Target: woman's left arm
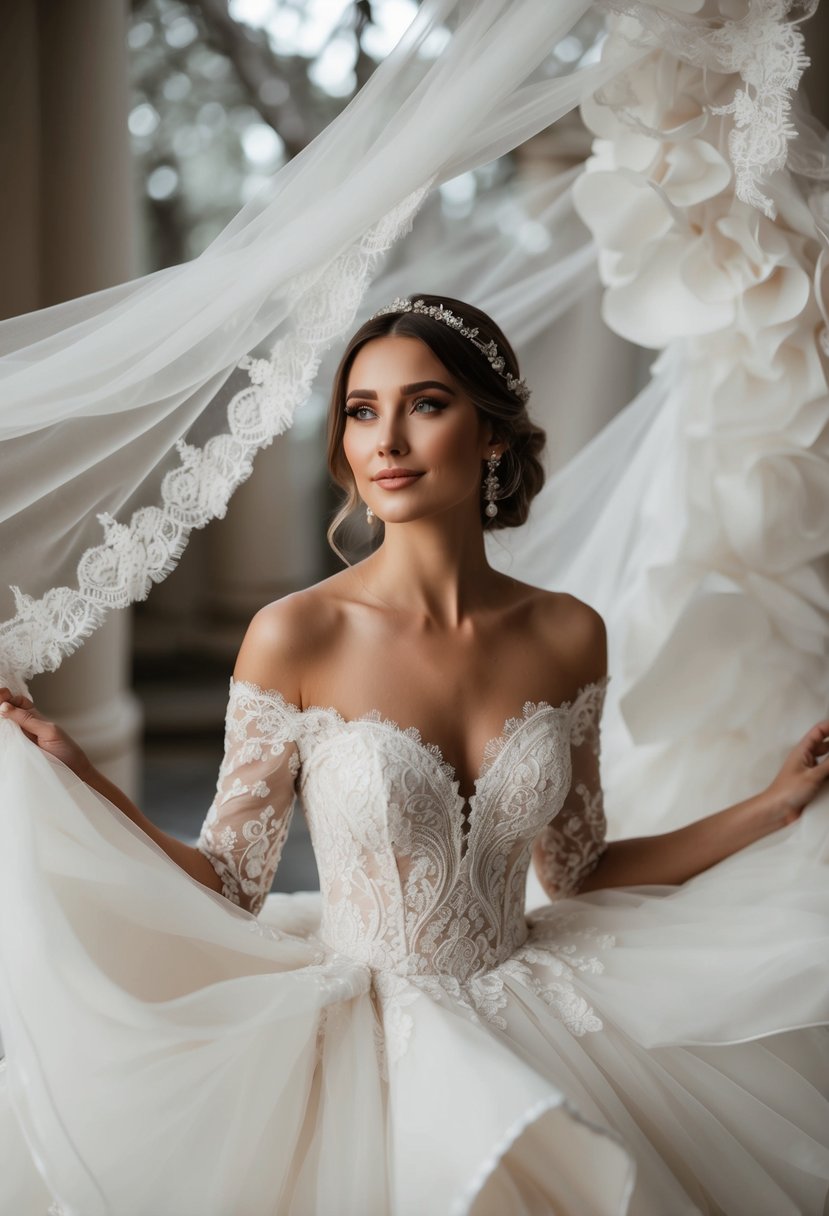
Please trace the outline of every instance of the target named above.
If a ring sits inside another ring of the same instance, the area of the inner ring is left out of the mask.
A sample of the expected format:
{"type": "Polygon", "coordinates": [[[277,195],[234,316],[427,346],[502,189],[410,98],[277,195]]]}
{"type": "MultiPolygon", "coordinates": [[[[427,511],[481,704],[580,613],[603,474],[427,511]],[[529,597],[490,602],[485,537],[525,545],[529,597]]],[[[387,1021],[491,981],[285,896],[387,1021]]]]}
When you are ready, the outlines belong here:
{"type": "Polygon", "coordinates": [[[571,714],[571,786],[557,815],[540,833],[533,845],[533,862],[541,885],[551,900],[601,888],[648,885],[679,885],[763,837],[796,821],[829,780],[829,717],[816,723],[789,752],[773,782],[758,794],[682,828],[662,834],[608,842],[600,769],[601,721],[607,681],[607,631],[600,613],[575,600],[578,608],[571,640],[572,653],[582,656],[578,668],[589,679],[573,703],[571,714]]]}
{"type": "Polygon", "coordinates": [[[608,842],[593,871],[578,885],[579,892],[611,887],[649,885],[678,885],[761,838],[796,821],[829,779],[829,719],[824,719],[809,730],[787,756],[777,776],[765,790],[743,801],[679,829],[658,835],[608,842]]]}

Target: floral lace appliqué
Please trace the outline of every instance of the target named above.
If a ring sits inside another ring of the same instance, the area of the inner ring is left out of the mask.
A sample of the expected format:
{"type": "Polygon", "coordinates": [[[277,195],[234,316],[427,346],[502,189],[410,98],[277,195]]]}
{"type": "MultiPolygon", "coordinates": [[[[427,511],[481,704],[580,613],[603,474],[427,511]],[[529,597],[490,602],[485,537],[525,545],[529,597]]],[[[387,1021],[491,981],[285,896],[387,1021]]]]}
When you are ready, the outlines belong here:
{"type": "Polygon", "coordinates": [[[600,772],[600,718],[610,677],[606,676],[588,688],[575,702],[570,717],[572,769],[570,792],[560,812],[541,832],[535,844],[536,869],[543,887],[551,899],[576,894],[584,881],[597,867],[606,849],[606,820],[600,772]]]}
{"type": "Polygon", "coordinates": [[[420,996],[418,990],[400,976],[390,972],[376,972],[373,977],[373,987],[377,997],[376,1019],[374,1027],[375,1048],[382,1077],[388,1081],[389,1067],[403,1057],[408,1049],[414,1025],[412,1016],[406,1012],[406,1007],[412,1005],[420,996]]]}
{"type": "Polygon", "coordinates": [[[225,752],[218,778],[216,796],[204,822],[197,845],[221,879],[223,896],[254,914],[259,911],[270,888],[286,838],[294,804],[294,783],[300,769],[299,755],[292,738],[291,718],[268,698],[242,682],[232,682],[226,720],[225,752]]]}
{"type": "MultiPolygon", "coordinates": [[[[508,981],[518,984],[540,998],[571,1033],[577,1036],[602,1031],[603,1023],[585,997],[576,990],[578,973],[601,974],[605,968],[598,952],[610,949],[616,940],[588,925],[579,927],[571,916],[559,916],[548,923],[542,922],[538,930],[501,965],[462,984],[452,975],[437,974],[406,977],[405,1003],[412,1002],[412,988],[438,1002],[459,1010],[472,1022],[484,1022],[500,1030],[507,1030],[508,1024],[504,1013],[508,1008],[510,997],[508,981]]],[[[395,1041],[397,1056],[407,1045],[411,1030],[411,1018],[403,1014],[408,1023],[395,1041]]],[[[399,986],[395,994],[400,1018],[399,986]]]]}

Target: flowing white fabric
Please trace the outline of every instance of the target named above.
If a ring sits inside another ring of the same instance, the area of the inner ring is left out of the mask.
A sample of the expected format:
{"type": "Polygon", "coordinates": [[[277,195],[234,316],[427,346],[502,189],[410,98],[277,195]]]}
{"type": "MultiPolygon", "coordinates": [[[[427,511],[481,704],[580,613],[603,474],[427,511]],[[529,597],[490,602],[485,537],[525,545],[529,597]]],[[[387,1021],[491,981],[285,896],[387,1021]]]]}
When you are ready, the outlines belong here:
{"type": "MultiPolygon", "coordinates": [[[[663,44],[691,76],[712,67],[721,87],[716,99],[735,161],[737,195],[775,210],[761,189],[766,175],[784,164],[794,131],[789,121],[790,98],[803,69],[802,38],[790,20],[787,0],[752,0],[744,14],[688,2],[665,5],[617,0],[595,7],[587,0],[485,0],[468,7],[451,0],[427,0],[401,43],[339,119],[247,205],[205,253],[191,263],[0,325],[1,436],[8,473],[0,486],[0,548],[13,592],[0,591],[0,675],[17,686],[35,672],[52,669],[115,609],[141,598],[175,566],[191,530],[224,513],[230,493],[249,475],[254,453],[291,425],[296,409],[308,395],[323,351],[347,326],[383,251],[404,232],[429,187],[507,151],[609,84],[609,105],[628,123],[643,124],[632,103],[636,78],[628,70],[663,44]],[[567,73],[554,47],[590,11],[620,10],[611,36],[567,73]],[[429,59],[429,37],[457,16],[457,28],[437,59],[429,59]]],[[[829,162],[817,131],[803,122],[797,139],[803,146],[799,167],[819,176],[829,162]]],[[[660,81],[664,96],[679,95],[677,77],[660,81]]]]}
{"type": "Polygon", "coordinates": [[[424,50],[429,35],[458,8],[456,0],[428,0],[404,38],[343,115],[253,199],[200,257],[183,266],[0,325],[0,435],[9,472],[0,485],[0,549],[17,589],[13,598],[0,588],[0,673],[13,682],[54,667],[103,620],[107,611],[141,598],[175,566],[191,530],[224,513],[230,493],[249,475],[254,453],[291,425],[295,410],[308,396],[323,350],[348,326],[380,256],[406,228],[429,188],[472,164],[484,163],[556,119],[645,51],[624,44],[612,55],[552,79],[546,72],[554,48],[590,7],[590,0],[548,4],[542,0],[486,0],[465,8],[449,46],[433,61],[424,50]]]}
{"type": "Polygon", "coordinates": [[[62,1213],[176,1216],[304,1216],[445,1213],[497,1216],[567,1211],[579,1216],[725,1212],[732,1216],[821,1216],[829,1185],[829,1054],[809,1025],[822,1019],[827,999],[829,805],[825,797],[802,821],[682,886],[571,896],[605,847],[597,758],[605,681],[585,686],[571,704],[528,703],[492,743],[468,804],[441,752],[417,732],[373,713],[347,721],[333,707],[296,708],[277,692],[231,682],[225,758],[200,845],[221,878],[225,899],[192,881],[119,812],[6,723],[0,723],[1,760],[13,795],[0,862],[0,995],[9,1050],[7,1077],[0,1080],[0,1120],[14,1107],[14,1153],[0,1178],[0,1211],[43,1214],[44,1185],[62,1213]],[[296,795],[302,800],[320,869],[321,893],[266,898],[296,795]],[[554,901],[525,918],[524,887],[531,846],[544,840],[543,871],[554,901]]]}

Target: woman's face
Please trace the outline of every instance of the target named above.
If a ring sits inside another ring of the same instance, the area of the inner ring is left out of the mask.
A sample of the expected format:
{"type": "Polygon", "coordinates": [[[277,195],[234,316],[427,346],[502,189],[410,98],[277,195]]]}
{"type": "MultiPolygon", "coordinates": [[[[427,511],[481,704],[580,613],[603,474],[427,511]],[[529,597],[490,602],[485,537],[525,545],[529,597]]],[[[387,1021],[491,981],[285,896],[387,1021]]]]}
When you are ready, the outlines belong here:
{"type": "Polygon", "coordinates": [[[476,516],[481,493],[482,461],[494,450],[500,453],[504,445],[490,443],[491,431],[473,403],[427,345],[417,338],[391,335],[369,341],[355,356],[347,382],[343,447],[361,498],[385,523],[400,523],[441,513],[467,501],[473,503],[476,516]],[[399,477],[381,476],[391,469],[402,470],[399,477]]]}

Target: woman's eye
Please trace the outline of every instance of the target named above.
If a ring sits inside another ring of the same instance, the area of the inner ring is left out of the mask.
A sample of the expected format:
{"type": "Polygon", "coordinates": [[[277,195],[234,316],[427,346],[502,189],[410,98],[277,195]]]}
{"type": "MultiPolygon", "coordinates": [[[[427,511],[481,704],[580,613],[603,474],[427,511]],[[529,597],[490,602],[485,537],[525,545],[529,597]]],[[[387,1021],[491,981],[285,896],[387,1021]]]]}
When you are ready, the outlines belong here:
{"type": "MultiPolygon", "coordinates": [[[[412,411],[427,414],[439,412],[445,409],[447,403],[434,398],[422,397],[412,401],[412,411]]],[[[345,407],[344,411],[347,417],[359,420],[369,420],[376,417],[375,409],[367,405],[353,405],[345,407]]]]}

